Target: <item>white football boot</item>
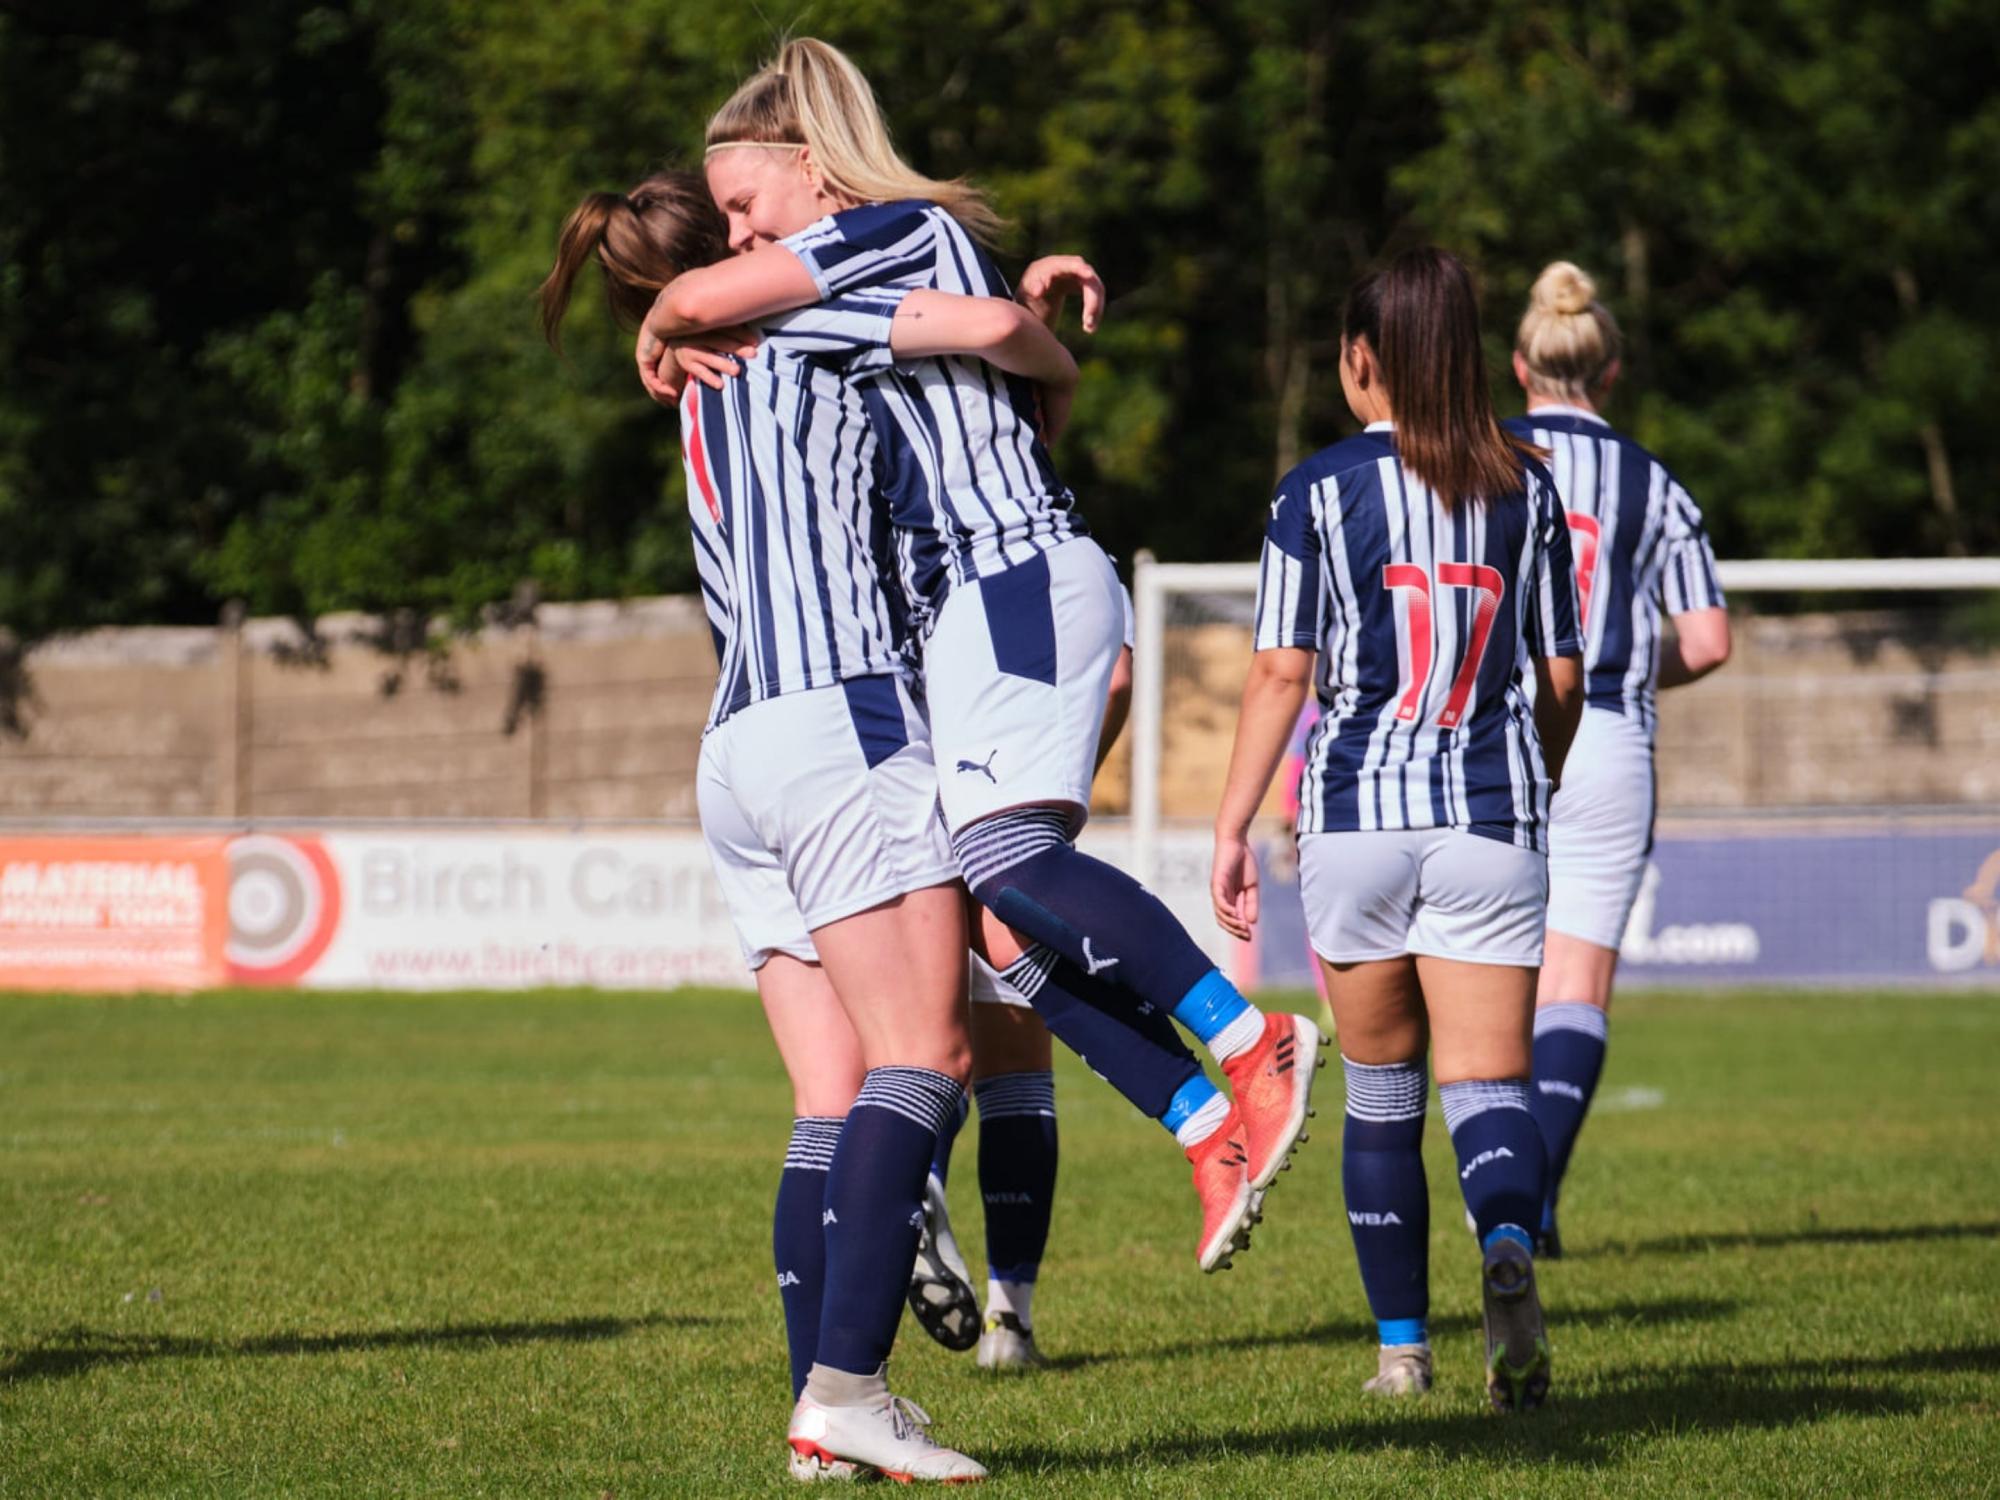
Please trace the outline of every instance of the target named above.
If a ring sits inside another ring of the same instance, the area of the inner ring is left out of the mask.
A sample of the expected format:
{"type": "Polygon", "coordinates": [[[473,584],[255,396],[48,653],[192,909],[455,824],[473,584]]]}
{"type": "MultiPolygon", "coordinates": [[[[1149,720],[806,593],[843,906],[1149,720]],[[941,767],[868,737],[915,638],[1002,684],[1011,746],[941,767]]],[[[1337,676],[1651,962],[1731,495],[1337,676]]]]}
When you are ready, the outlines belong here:
{"type": "Polygon", "coordinates": [[[1014,1313],[1005,1312],[988,1315],[978,1344],[977,1363],[979,1368],[999,1372],[1024,1371],[1044,1367],[1047,1362],[1036,1346],[1032,1329],[1024,1325],[1014,1313]]]}
{"type": "Polygon", "coordinates": [[[912,1402],[885,1392],[879,1401],[857,1406],[821,1406],[806,1395],[799,1398],[787,1439],[795,1453],[824,1464],[848,1463],[861,1473],[876,1473],[903,1483],[922,1481],[950,1483],[980,1482],[988,1476],[985,1468],[968,1456],[940,1445],[929,1435],[930,1417],[912,1402]]]}
{"type": "Polygon", "coordinates": [[[788,1447],[788,1465],[791,1478],[800,1482],[853,1482],[858,1475],[854,1464],[838,1460],[829,1462],[788,1447]]]}
{"type": "Polygon", "coordinates": [[[1431,1347],[1425,1343],[1383,1346],[1379,1348],[1377,1374],[1361,1386],[1364,1393],[1392,1397],[1426,1394],[1433,1385],[1431,1347]]]}
{"type": "Polygon", "coordinates": [[[971,1348],[980,1338],[980,1313],[968,1270],[951,1228],[943,1183],[932,1173],[927,1180],[921,1236],[913,1264],[907,1295],[908,1306],[924,1328],[940,1345],[959,1353],[971,1348]]]}

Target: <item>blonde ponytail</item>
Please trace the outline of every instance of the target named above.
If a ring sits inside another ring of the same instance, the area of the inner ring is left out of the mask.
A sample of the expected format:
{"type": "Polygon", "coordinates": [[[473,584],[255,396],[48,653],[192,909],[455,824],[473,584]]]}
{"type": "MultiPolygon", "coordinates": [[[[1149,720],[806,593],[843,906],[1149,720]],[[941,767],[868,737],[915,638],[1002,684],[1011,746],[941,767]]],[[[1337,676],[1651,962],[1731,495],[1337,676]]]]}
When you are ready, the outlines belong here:
{"type": "Polygon", "coordinates": [[[1621,350],[1621,335],[1613,315],[1596,298],[1595,282],[1574,263],[1560,261],[1549,264],[1538,276],[1517,333],[1516,348],[1529,369],[1531,393],[1571,401],[1588,399],[1599,389],[1621,350]]]}
{"type": "Polygon", "coordinates": [[[974,237],[991,246],[1007,227],[981,191],[963,179],[937,180],[918,173],[898,155],[873,91],[861,72],[840,50],[812,38],[786,41],[775,60],[741,86],[711,118],[706,138],[709,152],[741,145],[806,148],[827,192],[858,204],[909,199],[929,200],[946,210],[974,237]]]}

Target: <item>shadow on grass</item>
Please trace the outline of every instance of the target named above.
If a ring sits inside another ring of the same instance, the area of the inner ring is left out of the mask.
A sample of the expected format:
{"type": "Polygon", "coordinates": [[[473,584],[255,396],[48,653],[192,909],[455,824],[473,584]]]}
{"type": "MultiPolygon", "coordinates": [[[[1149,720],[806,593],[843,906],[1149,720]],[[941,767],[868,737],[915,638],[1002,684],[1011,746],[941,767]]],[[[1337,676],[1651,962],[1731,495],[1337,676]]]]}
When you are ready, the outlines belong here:
{"type": "Polygon", "coordinates": [[[32,1379],[60,1379],[104,1365],[128,1364],[163,1358],[224,1358],[315,1355],[387,1349],[509,1345],[550,1342],[585,1343],[613,1339],[651,1328],[708,1326],[716,1320],[700,1317],[651,1314],[639,1318],[589,1317],[554,1321],[451,1325],[437,1327],[309,1334],[276,1334],[237,1339],[205,1339],[180,1336],[112,1333],[79,1327],[53,1334],[39,1347],[9,1353],[0,1364],[0,1383],[32,1379]]]}
{"type": "MultiPolygon", "coordinates": [[[[1364,1341],[1372,1345],[1377,1335],[1374,1323],[1351,1319],[1322,1321],[1300,1328],[1109,1351],[1080,1351],[1050,1357],[1048,1369],[1069,1370],[1123,1360],[1149,1360],[1251,1350],[1364,1341]]],[[[1648,1301],[1625,1299],[1594,1305],[1568,1307],[1556,1302],[1548,1307],[1552,1332],[1559,1338],[1563,1327],[1651,1327],[1712,1320],[1729,1316],[1742,1305],[1738,1300],[1700,1297],[1677,1297],[1648,1301]]],[[[1477,1317],[1453,1313],[1430,1320],[1432,1337],[1475,1331],[1481,1326],[1477,1317]]]]}
{"type": "Polygon", "coordinates": [[[1381,1405],[1364,1414],[1266,1429],[1148,1437],[1115,1447],[981,1446],[980,1455],[998,1473],[1091,1471],[1259,1456],[1296,1457],[1384,1449],[1428,1449],[1450,1457],[1529,1460],[1579,1467],[1599,1466],[1635,1437],[1784,1429],[1840,1417],[1909,1415],[1925,1404],[1907,1392],[1856,1380],[1873,1373],[1946,1373],[2000,1369],[2000,1345],[1985,1344],[1846,1360],[1691,1365],[1669,1370],[1639,1370],[1573,1393],[1559,1387],[1548,1410],[1508,1420],[1480,1411],[1426,1409],[1426,1404],[1381,1405]]]}
{"type": "Polygon", "coordinates": [[[1983,1221],[1941,1224],[1831,1227],[1815,1226],[1797,1230],[1707,1234],[1695,1233],[1631,1242],[1614,1241],[1570,1253],[1568,1258],[1582,1259],[1625,1254],[1677,1254],[1733,1249],[1769,1249],[1808,1245],[1856,1245],[1889,1244],[1962,1239],[2000,1239],[2000,1222],[1983,1221]]]}

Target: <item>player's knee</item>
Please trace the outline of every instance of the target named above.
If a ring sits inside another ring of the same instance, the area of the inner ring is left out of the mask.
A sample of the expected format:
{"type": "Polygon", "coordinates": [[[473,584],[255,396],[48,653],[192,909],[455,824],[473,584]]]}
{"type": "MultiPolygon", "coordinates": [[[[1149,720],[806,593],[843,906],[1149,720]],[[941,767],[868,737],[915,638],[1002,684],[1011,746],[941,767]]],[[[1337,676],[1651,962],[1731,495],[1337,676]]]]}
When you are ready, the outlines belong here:
{"type": "Polygon", "coordinates": [[[971,1030],[975,1079],[1047,1070],[1053,1065],[1050,1034],[1034,1010],[1010,1005],[987,1003],[974,1005],[971,1030]]]}
{"type": "Polygon", "coordinates": [[[1042,906],[1035,893],[1040,863],[1068,847],[1068,813],[1056,808],[1037,807],[1017,809],[993,815],[957,833],[952,846],[967,886],[981,904],[1013,926],[1034,932],[1034,910],[1042,906]]]}

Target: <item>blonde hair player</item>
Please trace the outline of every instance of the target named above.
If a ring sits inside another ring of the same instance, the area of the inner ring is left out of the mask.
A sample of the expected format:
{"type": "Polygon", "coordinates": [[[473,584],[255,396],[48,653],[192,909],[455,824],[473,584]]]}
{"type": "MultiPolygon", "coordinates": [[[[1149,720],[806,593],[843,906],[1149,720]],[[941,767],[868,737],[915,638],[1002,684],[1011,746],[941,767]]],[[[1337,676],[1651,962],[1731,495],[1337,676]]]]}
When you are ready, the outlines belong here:
{"type": "Polygon", "coordinates": [[[1560,260],[1539,273],[1517,334],[1512,370],[1527,396],[1527,414],[1505,425],[1546,450],[1571,535],[1585,653],[1585,706],[1567,776],[1555,801],[1549,834],[1550,893],[1545,954],[1538,992],[1531,1105],[1550,1155],[1549,1191],[1538,1232],[1538,1252],[1546,1259],[1561,1256],[1557,1198],[1605,1059],[1610,1002],[1622,936],[1649,860],[1655,809],[1654,735],[1656,689],[1696,681],[1724,663],[1730,652],[1729,618],[1699,509],[1687,492],[1652,454],[1610,426],[1598,412],[1619,374],[1621,341],[1614,315],[1597,299],[1593,280],[1574,264],[1560,260]],[[1663,612],[1676,627],[1670,638],[1659,627],[1663,612]]]}
{"type": "MultiPolygon", "coordinates": [[[[982,1467],[927,1437],[928,1418],[881,1382],[921,1225],[924,1185],[939,1129],[957,1114],[970,1063],[964,1011],[966,935],[958,871],[935,817],[936,780],[927,728],[908,668],[902,605],[881,584],[890,567],[872,516],[873,441],[845,369],[950,351],[985,357],[1027,378],[1073,385],[1074,361],[1028,310],[986,299],[923,291],[895,298],[857,292],[732,333],[715,349],[680,350],[676,372],[740,364],[742,375],[722,391],[687,381],[680,403],[691,534],[720,667],[697,770],[698,805],[708,849],[795,1092],[795,1119],[774,1215],[774,1246],[797,1398],[822,1358],[878,1371],[879,1399],[852,1416],[840,1456],[790,1451],[798,1478],[844,1474],[859,1462],[898,1478],[979,1479],[982,1467]]],[[[554,345],[577,276],[594,261],[616,317],[634,323],[659,289],[727,254],[725,223],[699,176],[664,173],[621,193],[591,193],[568,219],[542,296],[545,331],[554,345]]]]}
{"type": "MultiPolygon", "coordinates": [[[[906,361],[855,380],[883,455],[883,496],[920,639],[944,813],[966,883],[981,906],[975,946],[1033,1003],[1054,1034],[1173,1134],[1191,1163],[1204,1218],[1196,1256],[1203,1271],[1222,1268],[1246,1245],[1265,1192],[1304,1135],[1319,1034],[1303,1017],[1264,1015],[1244,1000],[1159,900],[1117,869],[1078,852],[1110,677],[1121,649],[1123,606],[1119,582],[1053,467],[1042,433],[1052,414],[1028,387],[963,359],[906,361]],[[1235,1085],[1233,1102],[1206,1079],[1166,1017],[1194,1029],[1235,1085]]],[[[708,178],[741,256],[671,286],[655,303],[637,348],[641,379],[654,391],[666,340],[849,294],[925,287],[1004,297],[1008,291],[979,240],[998,223],[970,185],[922,177],[896,156],[868,82],[835,48],[807,39],[790,42],[719,111],[709,130],[708,178]]],[[[793,1442],[810,1444],[823,1419],[809,1384],[793,1442]]]]}
{"type": "MultiPolygon", "coordinates": [[[[1051,1031],[1178,1137],[1195,1167],[1205,1221],[1197,1257],[1204,1271],[1227,1265],[1260,1214],[1260,1194],[1304,1133],[1313,1033],[1293,1068],[1301,1034],[1245,1004],[1159,904],[1117,871],[1077,854],[1069,838],[1084,816],[1109,675],[1119,647],[1122,604],[1114,573],[1080,528],[1042,441],[1063,421],[1068,391],[1004,376],[976,361],[944,356],[907,359],[849,380],[878,448],[879,495],[917,638],[921,644],[940,799],[968,885],[990,903],[1034,878],[1042,899],[1026,898],[1010,919],[1042,941],[1017,949],[1006,926],[981,922],[980,948],[1033,1003],[1051,1031]],[[1118,984],[1163,993],[1179,968],[1187,987],[1247,1106],[1239,1115],[1202,1074],[1162,1007],[1118,984]],[[974,868],[963,834],[976,821],[983,834],[974,868]]],[[[678,279],[657,297],[635,351],[643,382],[656,397],[672,396],[662,365],[670,339],[857,296],[896,300],[929,289],[1005,301],[1008,289],[966,226],[931,199],[858,202],[860,192],[928,192],[980,223],[970,187],[922,178],[894,156],[867,83],[834,48],[793,41],[725,106],[709,130],[708,186],[727,217],[734,259],[678,279]]],[[[883,1371],[822,1342],[788,1434],[801,1457],[886,1468],[874,1439],[889,1401],[883,1371]]],[[[1082,272],[1023,285],[1026,300],[1055,307],[1071,285],[1086,290],[1085,327],[1095,320],[1082,272]]]]}
{"type": "Polygon", "coordinates": [[[1364,1388],[1393,1396],[1429,1390],[1427,1188],[1421,1151],[1431,1051],[1465,1200],[1481,1244],[1488,1397],[1503,1411],[1539,1405],[1551,1371],[1532,1259],[1532,1233],[1544,1191],[1544,1150],[1527,1106],[1531,1018],[1546,908],[1545,817],[1579,709],[1580,676],[1568,539],[1552,484],[1530,448],[1502,432],[1491,406],[1472,282],[1462,263],[1440,250],[1411,250],[1359,282],[1346,298],[1339,360],[1344,393],[1364,431],[1311,457],[1280,481],[1265,530],[1253,656],[1216,833],[1212,893],[1218,922],[1241,939],[1258,917],[1258,876],[1246,835],[1315,680],[1323,715],[1309,739],[1298,816],[1298,866],[1310,940],[1321,962],[1347,1075],[1341,1186],[1363,1282],[1378,1328],[1378,1370],[1364,1388]]]}

